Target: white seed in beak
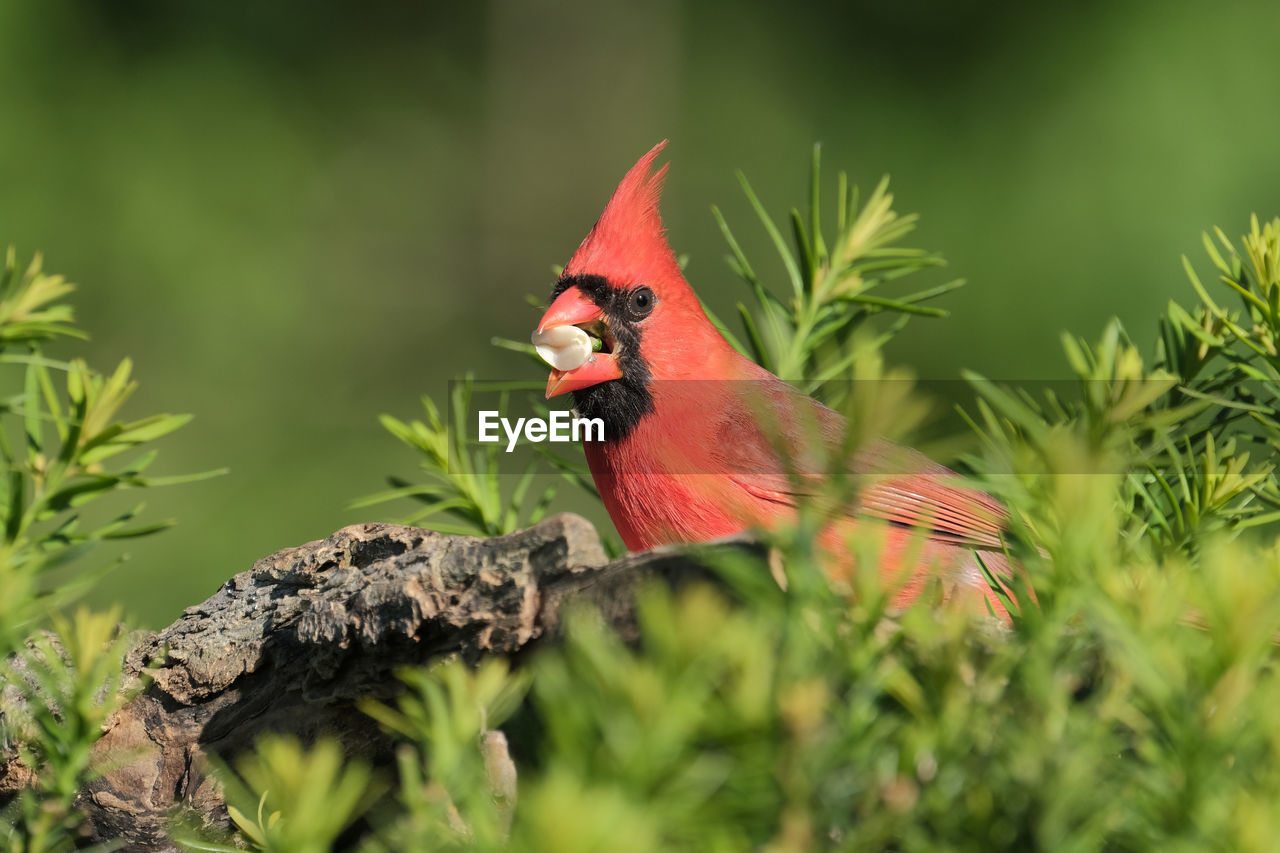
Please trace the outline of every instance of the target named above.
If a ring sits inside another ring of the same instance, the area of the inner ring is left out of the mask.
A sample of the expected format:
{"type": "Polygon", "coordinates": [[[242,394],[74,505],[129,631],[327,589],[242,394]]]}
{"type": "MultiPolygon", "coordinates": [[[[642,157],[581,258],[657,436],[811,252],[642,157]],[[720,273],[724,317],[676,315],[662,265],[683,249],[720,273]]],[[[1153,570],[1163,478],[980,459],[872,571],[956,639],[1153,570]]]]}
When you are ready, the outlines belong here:
{"type": "Polygon", "coordinates": [[[580,367],[588,361],[593,351],[590,336],[577,326],[561,325],[548,328],[540,332],[535,330],[532,336],[532,341],[540,357],[552,367],[561,371],[570,371],[580,367]]]}

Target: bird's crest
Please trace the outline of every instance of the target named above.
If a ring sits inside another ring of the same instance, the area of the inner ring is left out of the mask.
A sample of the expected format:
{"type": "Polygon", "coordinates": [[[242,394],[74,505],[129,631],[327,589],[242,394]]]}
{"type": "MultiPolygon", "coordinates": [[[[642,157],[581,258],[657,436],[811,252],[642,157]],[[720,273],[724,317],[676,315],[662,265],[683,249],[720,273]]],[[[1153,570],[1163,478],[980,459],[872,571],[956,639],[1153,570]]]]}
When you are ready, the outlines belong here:
{"type": "Polygon", "coordinates": [[[665,139],[651,149],[624,176],[597,222],[574,254],[565,270],[565,275],[589,274],[602,276],[621,287],[644,283],[659,289],[660,296],[673,297],[679,291],[692,292],[684,281],[675,256],[666,240],[658,206],[667,164],[652,172],[652,164],[667,143],[665,139]]]}

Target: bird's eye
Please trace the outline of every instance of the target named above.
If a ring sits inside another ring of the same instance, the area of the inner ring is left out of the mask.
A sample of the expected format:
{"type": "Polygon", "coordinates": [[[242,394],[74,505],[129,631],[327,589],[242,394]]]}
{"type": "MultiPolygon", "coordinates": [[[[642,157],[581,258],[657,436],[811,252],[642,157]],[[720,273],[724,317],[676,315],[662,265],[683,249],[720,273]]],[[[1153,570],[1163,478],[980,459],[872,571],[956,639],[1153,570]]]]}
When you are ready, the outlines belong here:
{"type": "Polygon", "coordinates": [[[647,287],[639,287],[629,293],[626,308],[630,319],[635,320],[643,319],[653,310],[656,300],[652,290],[647,287]]]}

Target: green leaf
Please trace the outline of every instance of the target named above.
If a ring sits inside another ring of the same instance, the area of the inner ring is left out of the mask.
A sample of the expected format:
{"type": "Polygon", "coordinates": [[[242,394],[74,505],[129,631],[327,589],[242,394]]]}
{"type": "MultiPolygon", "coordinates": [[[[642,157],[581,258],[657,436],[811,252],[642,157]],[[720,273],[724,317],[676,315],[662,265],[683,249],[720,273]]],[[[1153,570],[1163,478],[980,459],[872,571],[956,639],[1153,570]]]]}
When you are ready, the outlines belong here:
{"type": "Polygon", "coordinates": [[[804,296],[805,285],[799,269],[782,236],[755,194],[743,172],[738,172],[737,177],[749,202],[774,245],[786,269],[796,299],[801,300],[804,296]]]}

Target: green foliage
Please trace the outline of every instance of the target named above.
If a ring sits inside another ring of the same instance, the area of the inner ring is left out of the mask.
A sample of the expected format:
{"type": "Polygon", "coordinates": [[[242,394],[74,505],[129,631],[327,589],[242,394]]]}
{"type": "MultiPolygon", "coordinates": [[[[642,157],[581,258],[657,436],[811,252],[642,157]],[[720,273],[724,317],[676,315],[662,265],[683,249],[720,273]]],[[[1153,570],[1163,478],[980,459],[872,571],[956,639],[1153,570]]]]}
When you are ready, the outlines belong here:
{"type": "Polygon", "coordinates": [[[465,843],[490,848],[501,844],[509,827],[514,801],[500,783],[503,756],[495,754],[490,737],[520,704],[527,687],[527,676],[509,674],[505,663],[489,659],[472,671],[458,661],[450,660],[427,669],[408,669],[400,674],[408,688],[394,709],[380,703],[366,702],[362,708],[390,731],[406,740],[396,755],[400,781],[396,813],[365,847],[370,851],[429,851],[455,848],[465,843]]]}
{"type": "Polygon", "coordinates": [[[43,274],[38,256],[21,275],[11,248],[0,276],[0,438],[0,661],[0,678],[7,683],[0,723],[0,741],[16,745],[22,762],[34,772],[34,781],[0,816],[0,841],[10,851],[64,850],[71,845],[80,820],[71,803],[91,773],[90,750],[120,698],[121,663],[125,647],[117,610],[97,615],[80,609],[70,620],[59,612],[98,579],[106,567],[86,572],[81,559],[101,542],[146,536],[172,523],[138,521],[143,506],[93,513],[120,492],[208,476],[156,478],[146,474],[156,456],[147,446],[188,422],[188,416],[160,414],[134,421],[118,421],[118,414],[136,387],[127,358],[111,374],[99,374],[80,360],[62,361],[46,356],[42,347],[55,337],[82,337],[69,306],[60,300],[74,288],[61,277],[43,274]],[[53,633],[32,633],[46,617],[52,621],[53,633]]]}
{"type": "MultiPolygon", "coordinates": [[[[393,436],[421,454],[420,467],[429,479],[424,483],[411,483],[399,478],[391,478],[392,489],[356,501],[352,506],[361,507],[407,498],[422,504],[422,508],[402,519],[402,523],[423,525],[442,532],[496,536],[536,523],[544,516],[556,493],[555,483],[545,485],[534,499],[530,497],[539,466],[531,464],[509,489],[504,489],[504,475],[499,471],[500,444],[469,441],[465,419],[472,411],[473,382],[470,377],[453,383],[450,400],[451,423],[446,424],[434,402],[428,397],[422,398],[427,420],[404,422],[385,414],[380,421],[393,436]]],[[[567,461],[561,465],[570,481],[586,484],[586,478],[567,461]]],[[[506,413],[508,394],[503,394],[497,409],[506,413]]]]}
{"type": "Polygon", "coordinates": [[[982,395],[977,408],[987,456],[974,466],[989,473],[1071,472],[1071,462],[1051,459],[1069,433],[1106,458],[1101,469],[1125,478],[1118,497],[1127,509],[1126,538],[1135,545],[1193,552],[1216,532],[1235,532],[1280,520],[1280,486],[1272,457],[1280,445],[1280,359],[1267,347],[1280,328],[1280,319],[1261,307],[1280,302],[1274,259],[1280,248],[1280,219],[1260,228],[1256,215],[1243,241],[1243,257],[1218,230],[1222,251],[1205,235],[1205,245],[1223,283],[1242,299],[1243,312],[1231,312],[1217,305],[1188,262],[1184,265],[1202,303],[1189,311],[1172,302],[1159,325],[1159,342],[1149,367],[1117,321],[1110,324],[1096,347],[1064,335],[1067,359],[1077,377],[1078,397],[1069,401],[1049,392],[1042,400],[1023,390],[999,388],[976,374],[967,374],[982,395]]]}
{"type": "MultiPolygon", "coordinates": [[[[641,596],[641,640],[629,647],[588,612],[573,616],[563,649],[545,650],[533,662],[531,704],[537,734],[519,768],[519,801],[507,838],[494,838],[495,807],[482,758],[478,711],[495,692],[494,669],[469,676],[458,666],[412,728],[434,734],[412,740],[413,758],[401,757],[430,817],[422,834],[396,834],[369,849],[568,850],[917,850],[1270,849],[1279,826],[1280,740],[1272,709],[1279,698],[1272,630],[1280,621],[1280,552],[1238,545],[1210,549],[1202,562],[1134,560],[1114,524],[1072,554],[1046,555],[1037,566],[1054,594],[1042,598],[1034,618],[1019,619],[1007,630],[986,627],[928,597],[901,614],[889,611],[889,596],[873,582],[860,585],[853,603],[803,559],[807,529],[783,532],[774,544],[790,557],[784,594],[753,561],[707,554],[734,593],[701,585],[677,595],[655,586],[641,596]],[[415,775],[442,753],[448,773],[415,775]],[[1204,612],[1197,628],[1180,619],[1191,606],[1204,612]]],[[[1056,495],[1052,505],[1063,520],[1114,515],[1114,479],[1088,476],[1056,495]]],[[[871,559],[879,544],[872,535],[852,545],[871,559]]]]}
{"type": "Polygon", "coordinates": [[[0,474],[6,486],[0,496],[0,632],[1,650],[13,649],[36,619],[82,592],[97,576],[63,577],[55,590],[41,579],[87,553],[98,542],[148,535],[172,524],[168,521],[138,523],[142,503],[104,520],[86,517],[86,506],[112,493],[210,476],[154,478],[145,475],[157,456],[154,450],[129,454],[185,425],[190,416],[161,414],[134,421],[117,421],[120,409],[138,386],[131,378],[132,365],[126,358],[110,375],[98,374],[78,359],[67,362],[46,358],[40,344],[55,335],[78,335],[69,306],[55,302],[73,289],[60,277],[42,274],[38,256],[23,276],[17,276],[13,250],[9,251],[0,287],[0,368],[16,388],[0,399],[0,474]]]}
{"type": "Polygon", "coordinates": [[[768,370],[835,405],[842,399],[844,384],[828,385],[833,380],[843,380],[866,350],[879,348],[914,316],[946,317],[946,310],[923,304],[964,285],[959,279],[894,298],[871,292],[923,269],[945,264],[939,255],[896,245],[914,229],[918,216],[896,214],[885,176],[863,204],[856,186],[850,188],[845,172],[838,174],[835,231],[829,250],[822,229],[820,147],[813,147],[807,212],[792,208],[790,220],[794,249],[789,246],[742,173],[737,174],[742,187],[784,265],[791,292],[784,298],[763,285],[718,208],[712,211],[730,248],[729,264],[749,288],[753,304],[739,303],[737,307],[746,340],[745,346],[717,319],[717,325],[735,347],[768,370]],[[894,314],[894,319],[874,336],[853,344],[869,320],[880,314],[894,314]]]}
{"type": "MultiPolygon", "coordinates": [[[[235,763],[235,772],[225,769],[219,776],[224,785],[229,814],[241,837],[254,849],[270,853],[323,853],[334,848],[335,842],[346,829],[372,806],[385,789],[365,762],[347,759],[336,741],[324,737],[308,749],[291,737],[264,736],[235,763]]],[[[236,851],[242,848],[184,838],[183,845],[192,850],[236,851]]]]}
{"type": "Polygon", "coordinates": [[[71,307],[58,301],[75,288],[61,276],[42,273],[42,259],[38,254],[25,271],[19,276],[15,249],[10,246],[6,253],[4,267],[0,274],[0,347],[47,340],[60,335],[84,337],[83,332],[76,328],[71,307]]]}
{"type": "Polygon", "coordinates": [[[90,748],[101,735],[103,724],[122,702],[122,661],[128,642],[119,625],[119,610],[96,614],[81,608],[69,619],[55,613],[52,633],[34,635],[24,650],[0,665],[0,678],[7,686],[0,701],[0,734],[17,746],[19,756],[27,767],[39,769],[33,785],[21,792],[0,817],[0,846],[13,853],[64,850],[70,847],[81,818],[72,808],[76,796],[92,773],[90,748]]]}

